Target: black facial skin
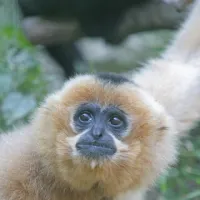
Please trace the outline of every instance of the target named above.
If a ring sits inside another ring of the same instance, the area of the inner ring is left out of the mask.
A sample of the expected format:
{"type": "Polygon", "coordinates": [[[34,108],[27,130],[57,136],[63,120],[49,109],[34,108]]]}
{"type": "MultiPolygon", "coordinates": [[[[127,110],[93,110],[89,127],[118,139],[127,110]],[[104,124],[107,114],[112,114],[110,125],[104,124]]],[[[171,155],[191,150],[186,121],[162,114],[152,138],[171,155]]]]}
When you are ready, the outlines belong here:
{"type": "Polygon", "coordinates": [[[75,128],[79,134],[85,132],[80,138],[76,145],[76,147],[80,154],[84,156],[89,159],[96,159],[107,158],[115,154],[117,149],[116,148],[113,138],[110,134],[119,139],[123,137],[123,135],[126,130],[128,126],[128,122],[127,117],[125,113],[115,106],[109,106],[102,109],[100,105],[93,103],[87,103],[81,105],[77,110],[74,116],[74,122],[75,128]]]}

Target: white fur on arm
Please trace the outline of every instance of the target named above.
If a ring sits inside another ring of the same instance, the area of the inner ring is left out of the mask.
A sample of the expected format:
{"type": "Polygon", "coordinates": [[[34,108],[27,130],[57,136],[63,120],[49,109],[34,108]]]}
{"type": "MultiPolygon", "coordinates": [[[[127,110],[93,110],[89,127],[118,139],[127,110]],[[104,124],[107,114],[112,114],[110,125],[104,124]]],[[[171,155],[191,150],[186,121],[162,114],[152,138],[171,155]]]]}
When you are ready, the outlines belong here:
{"type": "Polygon", "coordinates": [[[161,59],[157,59],[149,62],[145,68],[141,70],[141,72],[136,74],[133,78],[136,83],[143,88],[150,92],[153,97],[161,104],[172,117],[174,117],[177,128],[181,133],[186,132],[192,128],[200,118],[200,61],[199,57],[200,49],[200,1],[198,0],[195,3],[192,11],[188,18],[176,36],[174,42],[167,48],[166,52],[161,59]]]}
{"type": "Polygon", "coordinates": [[[196,0],[193,5],[192,8],[193,9],[187,20],[183,24],[181,29],[176,36],[172,44],[167,50],[164,55],[164,58],[181,59],[188,60],[186,59],[191,59],[191,57],[189,57],[196,53],[195,52],[199,50],[200,44],[200,1],[196,0]]]}

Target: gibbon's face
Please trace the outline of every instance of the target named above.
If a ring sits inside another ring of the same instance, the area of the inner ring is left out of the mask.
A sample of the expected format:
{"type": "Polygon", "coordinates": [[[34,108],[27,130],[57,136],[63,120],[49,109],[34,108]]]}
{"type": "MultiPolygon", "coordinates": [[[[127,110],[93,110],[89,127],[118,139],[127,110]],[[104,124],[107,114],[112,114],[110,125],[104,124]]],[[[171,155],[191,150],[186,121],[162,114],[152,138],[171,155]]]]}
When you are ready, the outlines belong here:
{"type": "Polygon", "coordinates": [[[73,188],[82,190],[86,190],[91,188],[98,183],[98,187],[101,187],[107,195],[111,195],[121,192],[125,189],[137,187],[140,185],[151,183],[159,173],[165,170],[174,160],[175,155],[174,134],[173,124],[170,118],[159,104],[138,86],[131,81],[119,75],[111,74],[101,74],[97,75],[88,75],[78,76],[68,81],[63,89],[47,98],[46,103],[39,109],[39,113],[36,117],[40,142],[40,151],[47,160],[49,166],[55,167],[57,172],[62,178],[70,183],[73,188]]]}

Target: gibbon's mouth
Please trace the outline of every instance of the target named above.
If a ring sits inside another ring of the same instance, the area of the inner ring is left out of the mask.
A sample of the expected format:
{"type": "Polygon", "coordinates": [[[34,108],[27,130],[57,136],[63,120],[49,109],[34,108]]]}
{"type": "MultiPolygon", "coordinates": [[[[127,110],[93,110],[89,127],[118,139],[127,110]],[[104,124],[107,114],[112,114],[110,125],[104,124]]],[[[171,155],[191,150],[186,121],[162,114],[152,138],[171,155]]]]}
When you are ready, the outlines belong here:
{"type": "Polygon", "coordinates": [[[93,159],[98,159],[108,157],[114,155],[116,152],[116,147],[114,146],[109,145],[102,143],[95,142],[91,143],[85,143],[81,142],[76,144],[76,147],[79,152],[82,155],[88,158],[93,159]]]}

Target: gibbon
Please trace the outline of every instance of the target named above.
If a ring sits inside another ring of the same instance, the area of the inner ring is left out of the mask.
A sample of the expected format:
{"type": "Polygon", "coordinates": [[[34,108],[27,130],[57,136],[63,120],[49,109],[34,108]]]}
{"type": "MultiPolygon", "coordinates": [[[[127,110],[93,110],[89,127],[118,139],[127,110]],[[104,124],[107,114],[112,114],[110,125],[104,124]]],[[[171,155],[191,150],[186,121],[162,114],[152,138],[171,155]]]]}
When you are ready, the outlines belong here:
{"type": "Polygon", "coordinates": [[[112,200],[141,200],[147,190],[163,172],[167,170],[176,160],[179,137],[195,126],[200,117],[200,59],[199,55],[200,39],[200,1],[197,0],[189,16],[172,43],[158,59],[152,60],[140,71],[128,77],[110,73],[102,74],[89,74],[76,76],[67,81],[63,88],[55,93],[48,96],[45,101],[36,111],[31,121],[26,125],[12,132],[0,135],[0,200],[112,200]]]}

